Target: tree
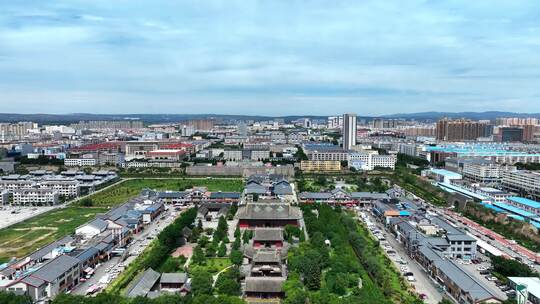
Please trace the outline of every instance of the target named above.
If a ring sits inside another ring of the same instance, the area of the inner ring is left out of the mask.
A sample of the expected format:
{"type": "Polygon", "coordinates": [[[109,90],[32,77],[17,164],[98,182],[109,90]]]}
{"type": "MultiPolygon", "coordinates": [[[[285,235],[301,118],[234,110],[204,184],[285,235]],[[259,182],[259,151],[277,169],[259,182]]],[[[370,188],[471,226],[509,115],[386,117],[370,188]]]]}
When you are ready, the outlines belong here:
{"type": "Polygon", "coordinates": [[[209,257],[215,257],[217,249],[215,243],[213,242],[206,247],[206,256],[209,257]]]}
{"type": "Polygon", "coordinates": [[[316,183],[321,186],[325,186],[327,184],[327,180],[325,176],[321,175],[319,175],[316,180],[316,183]]]}
{"type": "Polygon", "coordinates": [[[198,243],[198,245],[201,247],[206,247],[206,246],[209,242],[209,238],[205,235],[203,235],[199,238],[198,243]]]}
{"type": "Polygon", "coordinates": [[[85,198],[80,201],[80,205],[84,207],[90,207],[94,205],[93,200],[89,198],[85,198]]]}
{"type": "Polygon", "coordinates": [[[201,247],[200,246],[196,246],[193,251],[192,259],[193,263],[197,265],[201,265],[205,263],[206,262],[206,258],[204,253],[201,247]]]}
{"type": "Polygon", "coordinates": [[[236,238],[234,242],[233,241],[232,249],[234,250],[236,250],[240,249],[241,243],[241,238],[236,238]]]}
{"type": "Polygon", "coordinates": [[[27,296],[16,295],[16,294],[10,292],[0,291],[0,303],[4,304],[31,304],[32,300],[27,296]]]}
{"type": "Polygon", "coordinates": [[[244,244],[248,244],[250,240],[252,237],[253,232],[250,230],[245,230],[242,236],[242,239],[244,244]]]}
{"type": "Polygon", "coordinates": [[[301,242],[305,242],[305,234],[303,229],[302,229],[299,237],[299,241],[301,242]]]}
{"type": "Polygon", "coordinates": [[[304,262],[303,269],[304,283],[307,288],[311,290],[316,290],[320,289],[321,283],[321,269],[320,264],[316,263],[318,262],[314,260],[307,260],[307,258],[304,262]]]}
{"type": "Polygon", "coordinates": [[[217,252],[217,256],[219,257],[223,257],[225,256],[227,252],[227,248],[225,244],[225,242],[222,242],[219,247],[217,252]]]}
{"type": "Polygon", "coordinates": [[[303,286],[297,273],[289,273],[289,276],[287,280],[283,285],[283,289],[285,293],[285,299],[284,304],[305,304],[308,299],[308,293],[303,290],[303,286]]]}
{"type": "Polygon", "coordinates": [[[230,243],[230,241],[227,235],[222,239],[222,242],[226,244],[230,243]]]}
{"type": "Polygon", "coordinates": [[[159,269],[160,272],[168,273],[177,272],[182,267],[182,263],[183,264],[181,259],[177,259],[170,257],[166,259],[166,260],[161,266],[159,269]]]}
{"type": "Polygon", "coordinates": [[[537,272],[533,271],[526,265],[516,260],[512,260],[502,257],[494,257],[491,259],[492,263],[494,272],[496,272],[506,277],[513,277],[511,276],[519,277],[523,277],[538,276],[537,272]]]}
{"type": "Polygon", "coordinates": [[[192,291],[193,295],[197,296],[198,295],[212,295],[212,288],[213,280],[212,276],[208,271],[197,269],[191,274],[192,278],[191,283],[192,291]]]}
{"type": "Polygon", "coordinates": [[[296,226],[288,224],[284,227],[285,237],[289,243],[292,243],[293,236],[294,237],[300,238],[301,232],[300,228],[296,226]]]}
{"type": "Polygon", "coordinates": [[[230,255],[230,259],[233,264],[238,266],[242,265],[243,259],[243,253],[239,250],[232,250],[230,255]]]}
{"type": "Polygon", "coordinates": [[[234,296],[240,295],[240,285],[238,281],[239,279],[239,272],[238,267],[233,267],[220,274],[216,281],[215,285],[216,289],[219,294],[234,296]]]}
{"type": "Polygon", "coordinates": [[[235,239],[237,239],[241,237],[241,231],[239,226],[237,226],[235,230],[234,235],[235,239]]]}
{"type": "Polygon", "coordinates": [[[214,234],[214,239],[216,239],[219,241],[223,240],[223,239],[227,234],[228,229],[228,225],[226,220],[225,217],[221,216],[218,221],[218,224],[214,234]]]}

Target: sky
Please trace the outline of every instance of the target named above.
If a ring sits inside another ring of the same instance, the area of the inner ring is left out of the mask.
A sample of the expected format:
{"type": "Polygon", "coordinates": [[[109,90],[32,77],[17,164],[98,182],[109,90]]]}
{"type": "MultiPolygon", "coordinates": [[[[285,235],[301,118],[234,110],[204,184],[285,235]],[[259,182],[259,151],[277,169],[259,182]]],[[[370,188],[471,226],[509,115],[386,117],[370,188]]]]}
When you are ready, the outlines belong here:
{"type": "Polygon", "coordinates": [[[184,0],[167,1],[159,0],[28,0],[22,1],[0,0],[0,113],[153,113],[186,114],[201,113],[267,115],[328,115],[350,112],[366,115],[436,111],[493,111],[540,112],[540,1],[536,0],[406,0],[303,1],[291,0],[242,1],[184,0]]]}

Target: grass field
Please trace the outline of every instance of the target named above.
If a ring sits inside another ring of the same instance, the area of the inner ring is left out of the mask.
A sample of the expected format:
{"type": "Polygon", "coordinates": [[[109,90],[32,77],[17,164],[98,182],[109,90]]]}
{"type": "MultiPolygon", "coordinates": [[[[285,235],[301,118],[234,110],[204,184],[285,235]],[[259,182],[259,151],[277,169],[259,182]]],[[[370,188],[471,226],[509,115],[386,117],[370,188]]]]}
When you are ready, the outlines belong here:
{"type": "Polygon", "coordinates": [[[92,201],[94,206],[114,206],[123,203],[139,194],[143,189],[147,188],[159,190],[167,190],[180,191],[191,188],[195,186],[203,186],[207,187],[209,191],[231,191],[240,192],[243,188],[243,183],[241,179],[194,179],[187,178],[183,179],[138,179],[128,180],[118,184],[102,192],[97,193],[89,197],[92,201]]]}
{"type": "Polygon", "coordinates": [[[221,258],[210,258],[206,259],[206,265],[202,265],[190,266],[189,272],[190,271],[192,272],[197,269],[203,270],[212,274],[215,274],[232,265],[232,263],[228,257],[225,257],[221,258]]]}
{"type": "Polygon", "coordinates": [[[37,216],[33,218],[6,228],[0,230],[0,262],[4,262],[8,260],[12,257],[22,257],[41,247],[42,247],[62,237],[73,233],[76,228],[82,224],[94,218],[97,213],[105,212],[107,208],[91,208],[70,207],[62,209],[57,209],[37,216]]]}

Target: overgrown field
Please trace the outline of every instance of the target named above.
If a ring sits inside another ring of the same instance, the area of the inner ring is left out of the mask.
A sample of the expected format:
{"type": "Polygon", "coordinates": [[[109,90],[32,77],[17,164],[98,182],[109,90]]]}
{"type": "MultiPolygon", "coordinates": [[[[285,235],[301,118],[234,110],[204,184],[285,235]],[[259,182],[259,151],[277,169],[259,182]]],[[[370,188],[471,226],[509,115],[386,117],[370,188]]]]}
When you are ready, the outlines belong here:
{"type": "Polygon", "coordinates": [[[106,212],[107,208],[95,208],[69,207],[68,208],[58,209],[48,212],[9,227],[0,230],[0,261],[6,262],[10,257],[22,257],[56,240],[72,233],[77,227],[94,218],[96,214],[106,212]]]}

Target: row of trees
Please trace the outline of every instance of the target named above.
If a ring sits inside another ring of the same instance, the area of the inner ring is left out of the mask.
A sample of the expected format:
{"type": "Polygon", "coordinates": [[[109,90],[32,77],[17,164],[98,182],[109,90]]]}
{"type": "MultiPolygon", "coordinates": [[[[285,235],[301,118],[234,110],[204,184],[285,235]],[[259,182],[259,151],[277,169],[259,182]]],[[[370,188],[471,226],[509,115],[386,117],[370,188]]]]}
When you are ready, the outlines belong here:
{"type": "Polygon", "coordinates": [[[495,256],[491,258],[491,262],[493,267],[493,271],[506,277],[540,277],[540,274],[532,269],[526,265],[516,260],[512,260],[502,257],[497,257],[495,256]]]}
{"type": "Polygon", "coordinates": [[[418,157],[411,156],[406,154],[398,153],[397,156],[397,161],[396,165],[405,167],[407,164],[411,164],[423,168],[429,166],[429,161],[425,159],[418,157]]]}
{"type": "MultiPolygon", "coordinates": [[[[245,302],[241,299],[237,297],[225,296],[215,296],[210,294],[200,293],[197,295],[190,295],[183,297],[179,295],[163,295],[154,299],[143,297],[127,298],[117,295],[103,293],[98,295],[95,297],[89,297],[68,295],[64,294],[57,297],[52,302],[52,304],[244,304],[245,302]]],[[[32,302],[7,302],[7,304],[29,304],[32,302]]]]}
{"type": "MultiPolygon", "coordinates": [[[[196,297],[207,297],[211,296],[228,297],[237,297],[241,294],[239,265],[240,266],[243,256],[239,250],[241,239],[240,231],[238,226],[235,232],[235,240],[231,247],[231,260],[234,265],[220,273],[215,282],[211,274],[207,268],[197,266],[204,266],[208,263],[208,258],[215,256],[215,248],[218,247],[217,252],[217,257],[225,257],[227,250],[226,244],[229,243],[228,232],[228,225],[225,217],[221,216],[218,221],[218,224],[215,230],[207,230],[205,235],[200,236],[192,257],[192,262],[194,267],[190,267],[192,294],[196,297]],[[208,239],[207,235],[212,235],[212,240],[208,239]],[[240,257],[235,255],[240,252],[240,257]]],[[[202,222],[199,222],[195,229],[202,230],[202,222]]]]}
{"type": "Polygon", "coordinates": [[[209,229],[206,230],[206,235],[198,236],[202,230],[202,222],[199,220],[198,226],[193,230],[192,237],[192,241],[197,241],[197,245],[194,249],[192,261],[195,265],[206,265],[206,258],[216,257],[225,257],[227,254],[227,245],[230,241],[227,235],[228,231],[228,225],[225,217],[221,216],[218,221],[217,227],[215,230],[209,229]],[[207,235],[212,235],[212,239],[210,242],[210,238],[207,235]]]}

